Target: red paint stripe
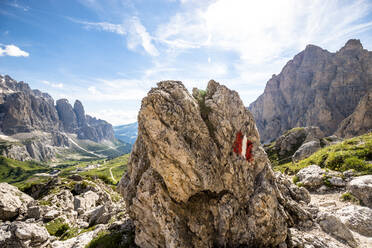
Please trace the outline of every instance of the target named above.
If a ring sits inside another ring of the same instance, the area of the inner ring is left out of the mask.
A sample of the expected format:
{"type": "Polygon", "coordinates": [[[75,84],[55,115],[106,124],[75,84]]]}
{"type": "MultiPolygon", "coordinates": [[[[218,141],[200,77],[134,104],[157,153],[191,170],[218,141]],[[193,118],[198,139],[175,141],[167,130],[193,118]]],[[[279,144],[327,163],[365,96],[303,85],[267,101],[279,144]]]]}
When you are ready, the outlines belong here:
{"type": "Polygon", "coordinates": [[[251,161],[253,160],[252,151],[253,145],[251,141],[249,140],[247,140],[247,147],[245,157],[247,161],[251,161]]]}
{"type": "Polygon", "coordinates": [[[243,137],[241,132],[238,132],[236,136],[236,137],[233,148],[235,153],[240,154],[242,150],[242,137],[243,137]]]}

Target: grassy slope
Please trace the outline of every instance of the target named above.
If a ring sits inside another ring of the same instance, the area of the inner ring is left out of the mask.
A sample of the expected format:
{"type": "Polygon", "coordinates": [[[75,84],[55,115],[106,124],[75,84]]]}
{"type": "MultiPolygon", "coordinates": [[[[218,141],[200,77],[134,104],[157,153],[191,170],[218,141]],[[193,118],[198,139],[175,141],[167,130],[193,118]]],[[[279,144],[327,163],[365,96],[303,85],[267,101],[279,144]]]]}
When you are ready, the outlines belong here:
{"type": "Polygon", "coordinates": [[[51,169],[46,166],[32,161],[29,161],[23,162],[0,156],[0,182],[15,183],[25,181],[33,175],[37,173],[46,172],[47,172],[51,169]]]}
{"type": "Polygon", "coordinates": [[[127,154],[107,161],[106,162],[105,164],[103,160],[98,161],[94,161],[102,165],[98,168],[94,169],[88,171],[82,172],[79,174],[92,177],[96,176],[100,178],[106,182],[106,183],[115,184],[118,182],[127,169],[127,163],[129,158],[129,154],[127,154]],[[112,172],[115,181],[112,180],[110,172],[110,167],[112,172]]]}
{"type": "Polygon", "coordinates": [[[321,149],[309,157],[296,163],[288,163],[280,165],[274,167],[275,170],[284,171],[286,170],[291,173],[297,173],[299,170],[312,164],[316,164],[323,168],[326,168],[338,171],[345,171],[351,169],[353,169],[361,174],[372,174],[372,132],[364,135],[344,140],[344,141],[321,149]]]}
{"type": "Polygon", "coordinates": [[[23,162],[7,158],[0,156],[0,182],[6,182],[14,185],[18,187],[22,190],[33,184],[41,183],[49,180],[51,177],[35,176],[36,173],[47,173],[53,170],[57,169],[61,171],[59,175],[61,177],[66,177],[73,174],[76,174],[75,170],[80,167],[82,168],[92,164],[102,164],[102,166],[98,168],[82,172],[78,172],[78,174],[92,178],[96,177],[100,178],[109,184],[116,184],[127,170],[127,163],[129,158],[129,154],[128,154],[109,160],[104,163],[104,159],[88,161],[66,161],[53,168],[47,166],[39,163],[29,161],[23,162]],[[114,178],[115,181],[112,180],[110,172],[110,167],[114,178]]]}

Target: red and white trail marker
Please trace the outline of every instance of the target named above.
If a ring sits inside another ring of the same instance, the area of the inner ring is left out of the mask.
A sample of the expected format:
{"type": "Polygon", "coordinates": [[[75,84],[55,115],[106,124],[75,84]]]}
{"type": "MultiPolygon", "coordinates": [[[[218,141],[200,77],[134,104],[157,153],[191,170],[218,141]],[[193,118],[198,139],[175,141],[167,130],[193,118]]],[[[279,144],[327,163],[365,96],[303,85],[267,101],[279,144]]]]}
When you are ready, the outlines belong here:
{"type": "Polygon", "coordinates": [[[253,144],[250,140],[247,139],[246,135],[244,135],[240,132],[238,132],[236,136],[236,138],[233,147],[234,152],[239,155],[243,157],[248,161],[250,162],[254,159],[253,158],[252,152],[253,144]]]}

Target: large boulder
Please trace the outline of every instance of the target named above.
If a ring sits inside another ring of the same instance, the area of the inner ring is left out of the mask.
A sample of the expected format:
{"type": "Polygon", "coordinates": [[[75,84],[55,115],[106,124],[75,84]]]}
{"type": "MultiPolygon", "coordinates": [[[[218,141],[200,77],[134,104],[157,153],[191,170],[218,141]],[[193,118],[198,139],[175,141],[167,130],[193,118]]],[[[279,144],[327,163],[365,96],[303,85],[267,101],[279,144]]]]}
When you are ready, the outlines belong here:
{"type": "Polygon", "coordinates": [[[358,245],[353,235],[349,229],[342,223],[340,219],[333,215],[325,212],[323,212],[318,216],[318,220],[319,224],[323,231],[333,236],[337,239],[339,239],[345,241],[349,246],[353,247],[353,248],[358,246],[358,245]]]}
{"type": "Polygon", "coordinates": [[[298,150],[293,154],[293,160],[297,162],[307,157],[308,157],[317,151],[321,148],[320,141],[318,140],[313,140],[302,144],[298,150]]]}
{"type": "Polygon", "coordinates": [[[281,163],[291,162],[289,161],[301,159],[307,156],[316,151],[316,149],[309,150],[309,144],[317,143],[320,149],[320,140],[324,137],[324,133],[318,127],[314,126],[307,127],[297,127],[287,131],[273,142],[264,146],[265,150],[272,161],[277,161],[281,163]]]}
{"type": "Polygon", "coordinates": [[[297,175],[299,182],[301,182],[303,186],[309,189],[316,189],[323,185],[324,181],[325,170],[324,170],[317,165],[313,164],[300,170],[297,174],[297,175]]]}
{"type": "Polygon", "coordinates": [[[34,223],[29,223],[17,221],[8,224],[4,224],[0,225],[0,247],[13,247],[28,248],[33,247],[37,248],[48,247],[50,242],[49,238],[50,238],[49,234],[45,227],[41,226],[40,224],[34,223]]]}
{"type": "Polygon", "coordinates": [[[34,200],[33,198],[26,194],[20,191],[17,187],[10,185],[6,183],[0,183],[0,220],[6,221],[11,220],[16,218],[20,215],[26,213],[27,209],[27,204],[34,200]]]}
{"type": "Polygon", "coordinates": [[[351,205],[338,210],[335,215],[340,218],[340,219],[346,226],[352,230],[357,232],[365,236],[372,237],[372,209],[365,207],[353,205],[351,205]]]}
{"type": "Polygon", "coordinates": [[[347,188],[350,192],[360,200],[362,201],[362,203],[371,208],[372,208],[372,175],[364,175],[366,176],[361,176],[356,178],[352,180],[348,183],[347,188]]]}
{"type": "Polygon", "coordinates": [[[99,197],[96,193],[92,191],[88,191],[81,195],[75,196],[74,199],[74,209],[77,210],[82,209],[83,211],[88,210],[96,206],[96,203],[99,198],[99,197]]]}
{"type": "Polygon", "coordinates": [[[194,89],[192,97],[181,82],[171,81],[158,82],[158,88],[153,88],[143,100],[138,119],[138,137],[132,152],[127,171],[120,183],[120,189],[124,196],[129,212],[135,223],[136,230],[135,243],[141,247],[231,247],[246,246],[263,247],[276,246],[286,240],[288,214],[284,212],[285,199],[276,186],[276,181],[266,154],[260,144],[259,137],[252,115],[244,106],[237,93],[213,81],[209,82],[205,92],[194,89]]]}

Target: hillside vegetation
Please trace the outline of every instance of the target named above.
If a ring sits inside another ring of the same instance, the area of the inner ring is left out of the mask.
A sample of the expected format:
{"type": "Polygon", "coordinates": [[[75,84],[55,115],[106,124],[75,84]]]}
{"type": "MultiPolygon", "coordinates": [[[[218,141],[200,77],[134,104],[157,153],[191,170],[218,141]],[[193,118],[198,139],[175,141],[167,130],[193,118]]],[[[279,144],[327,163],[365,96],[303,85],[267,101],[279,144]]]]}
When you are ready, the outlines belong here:
{"type": "Polygon", "coordinates": [[[296,163],[290,162],[282,165],[274,166],[274,170],[285,171],[292,174],[298,172],[299,170],[312,164],[316,164],[323,168],[325,168],[341,172],[352,169],[361,174],[372,174],[372,132],[346,140],[339,143],[325,147],[316,152],[309,157],[296,163]]]}
{"type": "Polygon", "coordinates": [[[108,184],[115,185],[127,170],[127,163],[129,158],[129,154],[128,154],[109,160],[103,159],[87,161],[65,161],[53,167],[49,167],[48,165],[32,161],[23,162],[1,156],[0,157],[0,182],[5,182],[17,186],[20,190],[24,190],[34,184],[39,184],[48,181],[53,176],[59,175],[57,176],[64,178],[74,174],[78,174],[86,178],[94,179],[99,178],[108,184]]]}

